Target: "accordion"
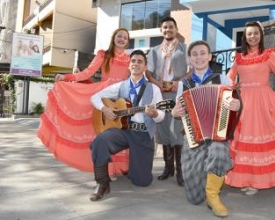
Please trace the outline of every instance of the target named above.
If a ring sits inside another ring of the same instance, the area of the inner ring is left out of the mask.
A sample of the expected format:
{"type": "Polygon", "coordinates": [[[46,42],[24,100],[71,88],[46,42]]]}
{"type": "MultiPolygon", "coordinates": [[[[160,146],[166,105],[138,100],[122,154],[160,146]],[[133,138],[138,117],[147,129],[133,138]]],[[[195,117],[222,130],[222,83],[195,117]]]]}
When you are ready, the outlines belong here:
{"type": "Polygon", "coordinates": [[[239,117],[240,111],[238,112],[231,111],[225,108],[223,103],[223,99],[230,96],[236,97],[240,95],[236,93],[237,90],[232,87],[224,85],[204,85],[184,91],[180,97],[180,101],[185,110],[185,114],[182,118],[183,125],[187,140],[190,148],[194,148],[199,146],[202,143],[206,141],[223,141],[228,140],[230,136],[232,136],[239,117]]]}

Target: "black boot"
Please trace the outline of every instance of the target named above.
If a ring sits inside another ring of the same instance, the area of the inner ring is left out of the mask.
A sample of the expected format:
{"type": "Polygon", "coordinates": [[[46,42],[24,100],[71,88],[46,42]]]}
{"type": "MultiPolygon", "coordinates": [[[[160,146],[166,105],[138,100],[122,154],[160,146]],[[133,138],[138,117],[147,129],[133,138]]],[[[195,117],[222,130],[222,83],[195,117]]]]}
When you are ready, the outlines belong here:
{"type": "Polygon", "coordinates": [[[92,201],[96,201],[100,199],[106,194],[110,192],[110,183],[109,185],[110,179],[108,173],[108,164],[107,164],[100,167],[95,167],[94,171],[95,173],[95,179],[97,183],[97,187],[96,185],[94,192],[90,195],[90,200],[92,201]]]}
{"type": "Polygon", "coordinates": [[[181,159],[181,157],[182,145],[176,145],[175,147],[174,145],[175,153],[176,169],[176,175],[177,181],[179,186],[184,186],[184,182],[182,174],[181,159]]]}
{"type": "Polygon", "coordinates": [[[163,156],[165,163],[165,167],[163,172],[159,177],[158,175],[158,180],[164,180],[168,178],[170,176],[174,176],[175,169],[174,166],[174,149],[169,145],[163,145],[163,156]]]}

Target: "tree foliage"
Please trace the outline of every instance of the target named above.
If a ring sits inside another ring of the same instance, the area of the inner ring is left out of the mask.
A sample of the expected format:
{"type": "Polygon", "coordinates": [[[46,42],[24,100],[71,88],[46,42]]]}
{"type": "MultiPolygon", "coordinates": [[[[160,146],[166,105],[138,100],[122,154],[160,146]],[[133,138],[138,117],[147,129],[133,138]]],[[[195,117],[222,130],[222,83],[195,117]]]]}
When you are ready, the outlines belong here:
{"type": "MultiPolygon", "coordinates": [[[[14,112],[14,108],[16,100],[15,85],[15,81],[20,80],[27,80],[27,76],[20,76],[14,75],[7,73],[4,73],[0,74],[0,89],[8,90],[11,91],[11,106],[13,114],[14,112]]],[[[41,76],[43,77],[29,77],[29,80],[34,82],[47,83],[53,83],[54,81],[54,77],[45,77],[41,76]]]]}

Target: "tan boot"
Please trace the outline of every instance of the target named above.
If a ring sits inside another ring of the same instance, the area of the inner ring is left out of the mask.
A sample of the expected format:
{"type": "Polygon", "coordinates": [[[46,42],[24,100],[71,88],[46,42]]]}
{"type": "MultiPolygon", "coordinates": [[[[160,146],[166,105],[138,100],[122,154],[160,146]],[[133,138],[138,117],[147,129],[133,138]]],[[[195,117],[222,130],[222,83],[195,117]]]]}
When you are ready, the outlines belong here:
{"type": "Polygon", "coordinates": [[[214,214],[219,217],[224,217],[228,216],[229,213],[227,209],[223,203],[221,201],[219,196],[220,190],[223,184],[224,180],[224,176],[220,177],[212,173],[208,173],[207,175],[206,190],[206,201],[209,208],[211,208],[214,214]]]}

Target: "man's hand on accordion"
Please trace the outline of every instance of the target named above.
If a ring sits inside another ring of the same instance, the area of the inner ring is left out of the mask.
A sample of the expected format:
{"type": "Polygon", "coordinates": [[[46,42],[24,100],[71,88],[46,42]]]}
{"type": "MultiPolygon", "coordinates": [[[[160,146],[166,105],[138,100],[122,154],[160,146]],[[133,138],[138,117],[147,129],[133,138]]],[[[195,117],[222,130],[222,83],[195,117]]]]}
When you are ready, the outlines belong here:
{"type": "Polygon", "coordinates": [[[234,98],[230,96],[226,97],[225,97],[223,101],[224,105],[224,107],[232,111],[238,111],[240,108],[240,102],[239,100],[234,98]]]}
{"type": "Polygon", "coordinates": [[[185,109],[180,99],[180,97],[178,97],[176,101],[176,105],[174,107],[171,112],[172,116],[176,118],[181,117],[183,117],[185,114],[185,109]]]}

